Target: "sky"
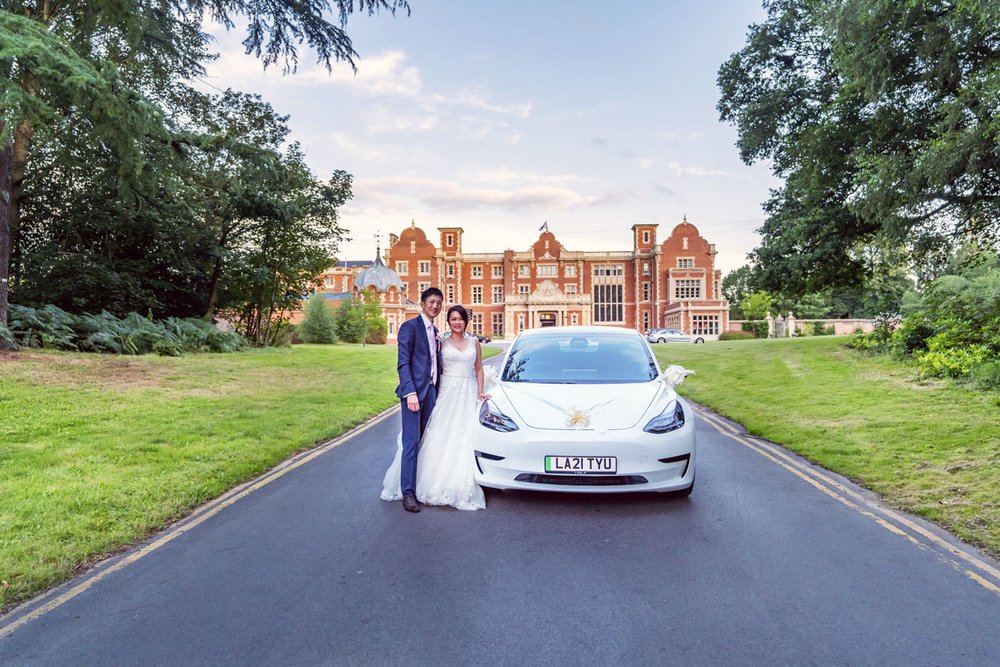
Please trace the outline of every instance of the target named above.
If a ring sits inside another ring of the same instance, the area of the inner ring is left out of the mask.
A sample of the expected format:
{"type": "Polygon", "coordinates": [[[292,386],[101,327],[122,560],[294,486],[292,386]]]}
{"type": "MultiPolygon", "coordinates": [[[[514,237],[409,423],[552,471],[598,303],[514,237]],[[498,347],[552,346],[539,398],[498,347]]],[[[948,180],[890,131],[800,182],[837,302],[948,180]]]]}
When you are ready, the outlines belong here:
{"type": "Polygon", "coordinates": [[[288,75],[243,53],[241,33],[211,27],[221,57],[209,65],[204,85],[258,93],[280,113],[289,115],[290,139],[301,143],[313,173],[324,179],[339,168],[354,175],[353,198],[340,214],[351,240],[340,244],[337,259],[370,260],[376,255],[376,233],[385,240],[414,222],[437,244],[437,227],[462,227],[464,252],[527,251],[544,221],[568,251],[632,250],[631,225],[657,223],[660,242],[686,217],[717,250],[716,266],[725,274],[746,262],[746,255],[757,245],[769,189],[779,185],[766,164],[744,165],[738,157],[735,128],[718,120],[718,66],[743,46],[748,26],[765,18],[759,0],[642,0],[630,2],[562,1],[410,0],[412,14],[352,15],[346,28],[358,53],[356,74],[345,64],[334,65],[332,72],[315,63],[315,54],[302,49],[298,71],[288,75]]]}

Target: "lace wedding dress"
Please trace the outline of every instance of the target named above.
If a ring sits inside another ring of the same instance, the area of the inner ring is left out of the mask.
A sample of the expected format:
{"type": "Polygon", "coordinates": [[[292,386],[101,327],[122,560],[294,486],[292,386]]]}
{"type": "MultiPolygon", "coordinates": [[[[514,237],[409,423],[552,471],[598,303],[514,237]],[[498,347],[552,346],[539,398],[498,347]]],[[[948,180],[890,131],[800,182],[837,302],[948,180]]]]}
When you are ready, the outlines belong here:
{"type": "MultiPolygon", "coordinates": [[[[483,491],[474,481],[474,434],[478,426],[479,405],[477,379],[475,373],[476,347],[471,337],[465,337],[465,349],[458,349],[447,338],[441,347],[442,374],[439,382],[437,400],[421,441],[417,459],[416,496],[421,503],[432,505],[449,505],[461,510],[485,509],[485,497],[483,491]]],[[[390,501],[401,499],[400,478],[400,466],[402,442],[400,433],[394,460],[385,474],[381,499],[390,501]]]]}

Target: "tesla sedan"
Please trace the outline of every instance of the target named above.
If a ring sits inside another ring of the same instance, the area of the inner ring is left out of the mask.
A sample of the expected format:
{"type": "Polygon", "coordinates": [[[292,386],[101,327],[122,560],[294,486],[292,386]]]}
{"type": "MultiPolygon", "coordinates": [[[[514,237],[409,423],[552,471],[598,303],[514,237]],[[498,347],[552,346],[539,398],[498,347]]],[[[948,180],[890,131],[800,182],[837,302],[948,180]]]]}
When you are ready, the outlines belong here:
{"type": "Polygon", "coordinates": [[[476,452],[476,480],[482,486],[504,489],[586,492],[664,491],[690,494],[695,482],[696,435],[693,414],[689,405],[677,395],[669,374],[662,374],[648,344],[637,331],[605,327],[558,327],[522,331],[505,354],[497,382],[490,388],[491,398],[481,403],[476,452]]]}
{"type": "MultiPolygon", "coordinates": [[[[693,341],[691,337],[676,329],[660,328],[654,328],[647,333],[646,338],[650,343],[659,343],[676,342],[689,343],[693,341]]],[[[705,342],[703,336],[696,336],[693,340],[694,343],[701,344],[705,342]]]]}

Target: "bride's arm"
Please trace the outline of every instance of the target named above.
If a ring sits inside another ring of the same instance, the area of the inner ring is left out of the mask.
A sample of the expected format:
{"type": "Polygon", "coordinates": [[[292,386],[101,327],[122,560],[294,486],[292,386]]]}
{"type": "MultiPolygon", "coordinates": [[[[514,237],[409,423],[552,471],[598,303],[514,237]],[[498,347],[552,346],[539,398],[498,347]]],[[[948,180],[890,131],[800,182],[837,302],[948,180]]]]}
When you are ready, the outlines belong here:
{"type": "Polygon", "coordinates": [[[473,338],[476,348],[475,370],[476,374],[478,391],[478,397],[481,401],[492,397],[484,392],[484,374],[482,362],[482,355],[481,346],[477,338],[473,338]]]}

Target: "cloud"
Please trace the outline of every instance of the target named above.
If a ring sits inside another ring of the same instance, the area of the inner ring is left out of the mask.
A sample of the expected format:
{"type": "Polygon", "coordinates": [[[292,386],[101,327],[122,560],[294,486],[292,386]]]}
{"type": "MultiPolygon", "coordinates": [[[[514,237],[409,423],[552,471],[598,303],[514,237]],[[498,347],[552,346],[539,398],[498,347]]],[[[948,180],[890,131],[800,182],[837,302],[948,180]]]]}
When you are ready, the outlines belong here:
{"type": "Polygon", "coordinates": [[[711,177],[724,177],[735,178],[736,175],[727,171],[707,168],[695,165],[685,165],[675,161],[666,162],[666,166],[673,171],[675,175],[682,176],[711,177]]]}
{"type": "Polygon", "coordinates": [[[694,131],[683,132],[676,130],[672,131],[655,132],[652,136],[668,141],[685,142],[697,140],[704,136],[704,132],[694,131]]]}
{"type": "Polygon", "coordinates": [[[467,179],[478,182],[497,184],[509,184],[513,183],[528,184],[563,184],[575,182],[593,182],[593,178],[586,178],[573,174],[542,174],[531,172],[516,171],[503,166],[469,174],[467,179]]]}
{"type": "Polygon", "coordinates": [[[421,209],[425,214],[486,209],[491,211],[518,212],[529,210],[564,210],[607,203],[617,200],[613,195],[598,196],[583,194],[567,187],[537,185],[508,189],[494,188],[468,187],[454,181],[411,177],[396,177],[383,179],[355,181],[352,206],[373,212],[411,212],[421,209]]]}

